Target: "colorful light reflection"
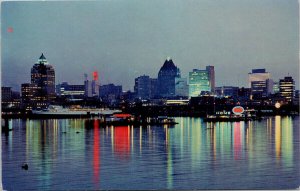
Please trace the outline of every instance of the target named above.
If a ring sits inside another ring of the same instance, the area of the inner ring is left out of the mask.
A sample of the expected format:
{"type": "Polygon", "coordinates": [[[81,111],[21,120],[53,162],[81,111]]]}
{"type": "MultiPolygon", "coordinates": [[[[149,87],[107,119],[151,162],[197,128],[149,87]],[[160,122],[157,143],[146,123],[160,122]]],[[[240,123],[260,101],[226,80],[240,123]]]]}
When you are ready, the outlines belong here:
{"type": "Polygon", "coordinates": [[[126,159],[126,161],[129,157],[130,151],[130,128],[127,126],[116,126],[118,127],[114,127],[114,153],[121,159],[126,159]]]}
{"type": "Polygon", "coordinates": [[[99,124],[98,120],[95,120],[94,123],[94,138],[93,155],[93,166],[94,178],[94,182],[97,186],[99,182],[100,162],[100,144],[99,129],[99,124]]]}

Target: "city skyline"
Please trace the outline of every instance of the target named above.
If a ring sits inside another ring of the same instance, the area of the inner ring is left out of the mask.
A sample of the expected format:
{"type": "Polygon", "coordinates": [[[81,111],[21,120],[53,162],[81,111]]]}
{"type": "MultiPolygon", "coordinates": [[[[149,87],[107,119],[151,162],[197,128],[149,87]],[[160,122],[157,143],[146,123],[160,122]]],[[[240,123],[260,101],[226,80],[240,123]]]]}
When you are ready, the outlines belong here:
{"type": "Polygon", "coordinates": [[[266,68],[274,81],[278,81],[288,75],[293,77],[296,83],[296,90],[299,86],[298,2],[294,0],[286,1],[230,1],[176,1],[172,4],[168,1],[156,1],[146,2],[130,1],[64,2],[4,2],[2,8],[2,86],[12,86],[15,90],[22,83],[30,81],[30,69],[36,62],[39,55],[43,52],[49,62],[54,68],[57,74],[56,84],[66,81],[72,84],[83,84],[84,78],[84,73],[88,73],[90,79],[92,71],[98,70],[101,85],[112,83],[123,86],[125,90],[133,90],[134,79],[145,74],[155,79],[167,56],[171,56],[175,64],[181,71],[183,77],[188,77],[188,72],[210,65],[215,66],[216,86],[233,85],[231,86],[247,87],[247,75],[253,68],[266,68]],[[233,74],[233,70],[238,72],[233,74]]]}

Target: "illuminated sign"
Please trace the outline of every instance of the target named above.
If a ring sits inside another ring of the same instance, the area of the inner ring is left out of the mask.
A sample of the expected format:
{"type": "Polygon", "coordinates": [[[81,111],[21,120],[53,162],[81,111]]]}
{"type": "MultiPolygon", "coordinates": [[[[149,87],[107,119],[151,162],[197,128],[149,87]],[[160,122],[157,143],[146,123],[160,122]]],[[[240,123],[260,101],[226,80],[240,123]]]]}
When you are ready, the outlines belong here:
{"type": "Polygon", "coordinates": [[[244,108],[240,106],[235,106],[232,110],[233,113],[239,115],[243,113],[244,112],[244,108]]]}
{"type": "Polygon", "coordinates": [[[96,71],[93,72],[93,77],[94,81],[98,81],[99,77],[98,76],[98,72],[96,71]]]}

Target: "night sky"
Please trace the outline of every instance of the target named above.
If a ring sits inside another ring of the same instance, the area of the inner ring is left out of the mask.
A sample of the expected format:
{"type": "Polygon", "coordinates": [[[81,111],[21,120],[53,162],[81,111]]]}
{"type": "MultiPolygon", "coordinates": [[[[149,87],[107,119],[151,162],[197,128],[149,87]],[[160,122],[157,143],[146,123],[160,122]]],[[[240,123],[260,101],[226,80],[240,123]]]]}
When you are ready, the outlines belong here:
{"type": "Polygon", "coordinates": [[[216,86],[247,86],[248,73],[254,68],[266,68],[275,82],[289,74],[296,80],[297,90],[299,85],[299,16],[297,0],[106,0],[89,2],[72,1],[58,2],[45,1],[25,2],[2,2],[1,19],[2,45],[1,49],[2,65],[2,86],[12,86],[15,90],[20,91],[20,84],[30,82],[30,69],[43,52],[49,63],[56,69],[56,84],[66,81],[72,84],[83,84],[85,72],[91,79],[93,70],[98,70],[101,84],[113,83],[117,85],[123,85],[123,90],[133,90],[134,78],[144,74],[156,78],[159,70],[168,56],[172,58],[174,62],[181,70],[182,77],[188,77],[188,72],[194,69],[205,69],[206,64],[215,66],[216,80],[216,86]]]}

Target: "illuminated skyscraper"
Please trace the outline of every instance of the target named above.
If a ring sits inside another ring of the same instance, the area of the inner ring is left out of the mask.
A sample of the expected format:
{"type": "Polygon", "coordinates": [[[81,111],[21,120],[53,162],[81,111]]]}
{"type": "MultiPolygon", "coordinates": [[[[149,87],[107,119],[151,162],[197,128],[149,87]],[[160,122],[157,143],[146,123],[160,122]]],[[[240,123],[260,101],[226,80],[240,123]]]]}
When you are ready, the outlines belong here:
{"type": "Polygon", "coordinates": [[[288,77],[283,78],[285,79],[280,79],[279,83],[279,87],[280,95],[283,99],[284,97],[287,103],[291,103],[293,100],[295,93],[295,85],[294,81],[292,77],[288,76],[288,77]]]}
{"type": "Polygon", "coordinates": [[[37,90],[35,95],[34,95],[36,103],[37,103],[36,108],[41,108],[46,107],[49,103],[55,99],[55,73],[54,68],[50,65],[48,63],[44,55],[42,54],[38,60],[38,62],[32,67],[31,72],[31,84],[36,84],[37,86],[37,90]]]}
{"type": "Polygon", "coordinates": [[[208,71],[210,84],[211,89],[211,93],[212,91],[214,94],[215,88],[215,75],[214,66],[206,66],[206,70],[208,71]]]}
{"type": "Polygon", "coordinates": [[[206,70],[201,70],[195,69],[191,72],[189,72],[189,97],[196,97],[200,95],[202,91],[203,92],[210,92],[211,90],[210,82],[209,77],[209,72],[206,70]]]}
{"type": "Polygon", "coordinates": [[[175,78],[178,77],[180,78],[181,77],[179,68],[176,67],[172,60],[173,59],[168,58],[167,59],[164,63],[164,64],[161,68],[158,74],[158,94],[163,97],[171,97],[175,96],[175,78]]]}

